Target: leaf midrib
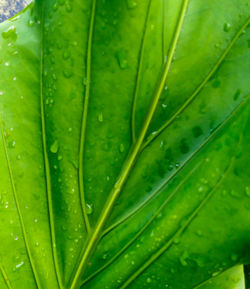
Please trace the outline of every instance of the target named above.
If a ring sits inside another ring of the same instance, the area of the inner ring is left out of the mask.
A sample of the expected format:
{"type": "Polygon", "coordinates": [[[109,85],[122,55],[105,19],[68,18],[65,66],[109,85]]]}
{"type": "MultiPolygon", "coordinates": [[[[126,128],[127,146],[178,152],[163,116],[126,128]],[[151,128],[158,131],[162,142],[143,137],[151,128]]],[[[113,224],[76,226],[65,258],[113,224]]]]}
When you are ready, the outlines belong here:
{"type": "Polygon", "coordinates": [[[184,224],[184,225],[180,227],[167,243],[158,250],[137,270],[129,277],[119,289],[124,289],[126,288],[143,273],[146,269],[171,247],[174,242],[174,240],[182,235],[182,234],[187,228],[194,219],[199,213],[202,209],[212,197],[216,191],[219,186],[223,183],[223,181],[229,172],[233,164],[235,157],[235,155],[231,160],[231,161],[228,167],[225,171],[221,176],[221,177],[216,184],[205,197],[200,203],[191,215],[184,224]]]}
{"type": "MultiPolygon", "coordinates": [[[[223,122],[221,125],[216,128],[213,132],[206,140],[191,156],[183,166],[178,168],[177,172],[169,179],[161,185],[150,197],[150,198],[145,201],[142,206],[141,206],[134,211],[128,216],[121,221],[116,225],[120,225],[124,221],[136,214],[140,210],[148,204],[166,185],[171,179],[179,173],[181,169],[182,169],[205,147],[215,138],[218,134],[235,116],[247,102],[250,96],[249,94],[230,114],[223,122]]],[[[106,264],[100,268],[90,276],[82,282],[86,283],[95,277],[99,273],[107,267],[121,255],[145,230],[149,226],[153,220],[167,204],[170,200],[177,193],[180,186],[198,167],[202,163],[198,163],[191,171],[181,182],[170,196],[165,200],[163,204],[151,218],[136,235],[132,240],[128,243],[106,264]]],[[[103,233],[102,237],[107,234],[116,227],[116,226],[112,226],[103,233]]]]}
{"type": "MultiPolygon", "coordinates": [[[[186,101],[174,114],[155,134],[150,136],[143,145],[141,149],[141,153],[151,144],[156,140],[158,136],[168,128],[173,122],[176,118],[178,116],[187,108],[196,97],[205,87],[207,83],[218,69],[221,64],[227,56],[238,39],[242,33],[246,28],[250,22],[250,18],[247,19],[247,20],[242,26],[233,38],[228,46],[219,58],[208,74],[205,78],[190,97],[188,97],[186,101]]],[[[150,198],[145,200],[141,205],[130,213],[125,216],[109,227],[103,232],[103,235],[110,231],[134,214],[136,211],[141,209],[144,205],[150,201],[151,197],[150,198]]],[[[176,175],[183,166],[183,165],[178,168],[178,169],[175,174],[176,175]]],[[[193,155],[191,155],[192,159],[193,155]]],[[[171,178],[173,177],[172,175],[171,178]]]]}
{"type": "Polygon", "coordinates": [[[112,209],[115,202],[120,194],[120,192],[124,185],[132,169],[137,157],[139,153],[150,123],[154,114],[156,108],[160,97],[164,88],[165,84],[172,62],[174,54],[180,34],[186,11],[188,7],[189,0],[183,0],[183,1],[176,27],[175,33],[173,37],[172,43],[170,47],[168,58],[161,80],[154,96],[152,104],[145,119],[144,123],[139,136],[136,143],[135,143],[131,153],[128,157],[114,186],[110,193],[109,197],[99,220],[87,244],[85,249],[80,263],[71,285],[69,289],[75,289],[79,281],[81,276],[85,271],[87,266],[87,262],[92,252],[96,247],[99,236],[108,217],[112,209]]]}

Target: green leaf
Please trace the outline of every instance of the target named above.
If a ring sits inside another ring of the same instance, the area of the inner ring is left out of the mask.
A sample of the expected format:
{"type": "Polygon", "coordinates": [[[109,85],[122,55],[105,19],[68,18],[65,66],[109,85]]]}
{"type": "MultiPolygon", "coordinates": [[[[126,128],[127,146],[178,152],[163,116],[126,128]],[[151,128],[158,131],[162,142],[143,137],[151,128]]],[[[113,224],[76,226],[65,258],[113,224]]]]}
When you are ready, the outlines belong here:
{"type": "Polygon", "coordinates": [[[192,289],[197,288],[244,288],[242,265],[250,262],[250,245],[249,145],[249,0],[208,0],[158,0],[126,1],[106,0],[66,1],[38,0],[12,19],[0,24],[0,124],[1,128],[0,147],[0,215],[1,223],[0,272],[0,287],[13,289],[146,288],[192,289]]]}

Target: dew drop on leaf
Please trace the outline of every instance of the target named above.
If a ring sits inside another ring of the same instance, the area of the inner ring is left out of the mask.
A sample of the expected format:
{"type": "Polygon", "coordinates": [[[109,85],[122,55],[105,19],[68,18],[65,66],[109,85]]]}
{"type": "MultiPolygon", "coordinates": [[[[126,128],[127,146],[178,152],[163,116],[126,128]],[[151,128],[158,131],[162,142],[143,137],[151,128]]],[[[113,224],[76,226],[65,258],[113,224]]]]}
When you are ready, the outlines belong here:
{"type": "Polygon", "coordinates": [[[238,255],[234,253],[231,255],[231,260],[234,261],[236,261],[238,259],[238,255]]]}
{"type": "Polygon", "coordinates": [[[239,89],[238,88],[233,97],[233,99],[236,101],[238,99],[241,93],[241,90],[239,89]]]}
{"type": "Polygon", "coordinates": [[[106,260],[108,255],[106,253],[102,255],[102,259],[105,260],[106,260]]]}
{"type": "Polygon", "coordinates": [[[88,204],[87,202],[86,207],[86,212],[89,216],[90,215],[93,213],[93,205],[92,204],[88,204]]]}
{"type": "Polygon", "coordinates": [[[123,49],[122,51],[120,51],[116,54],[118,62],[119,65],[121,69],[126,69],[128,66],[128,62],[126,53],[123,49]]]}
{"type": "Polygon", "coordinates": [[[68,3],[66,5],[66,11],[70,13],[71,11],[72,13],[72,5],[68,3]]]}
{"type": "Polygon", "coordinates": [[[64,77],[68,79],[72,77],[73,74],[72,70],[67,69],[66,68],[63,72],[64,77]]]}
{"type": "Polygon", "coordinates": [[[53,153],[57,153],[59,148],[59,144],[57,140],[56,139],[50,147],[50,151],[53,153]]]}
{"type": "Polygon", "coordinates": [[[127,7],[130,9],[132,9],[136,7],[137,6],[137,2],[134,0],[127,0],[127,7]]]}
{"type": "Polygon", "coordinates": [[[212,84],[212,85],[214,88],[218,88],[219,87],[221,83],[220,80],[216,79],[212,84]]]}
{"type": "Polygon", "coordinates": [[[6,40],[16,41],[17,39],[17,35],[16,28],[15,26],[11,26],[8,30],[7,32],[2,32],[2,37],[6,40]]]}
{"type": "Polygon", "coordinates": [[[30,19],[28,22],[28,26],[30,27],[34,26],[35,22],[33,19],[30,19]]]}
{"type": "Polygon", "coordinates": [[[231,24],[229,23],[225,23],[224,26],[224,30],[225,32],[229,32],[231,28],[231,24]]]}
{"type": "Polygon", "coordinates": [[[16,267],[17,269],[21,267],[24,263],[22,260],[20,263],[16,265],[16,267]]]}
{"type": "Polygon", "coordinates": [[[70,58],[70,52],[67,50],[66,49],[63,53],[63,59],[66,60],[70,58]]]}
{"type": "Polygon", "coordinates": [[[250,197],[250,187],[247,186],[245,189],[246,196],[250,197]]]}
{"type": "Polygon", "coordinates": [[[200,126],[195,126],[194,128],[193,126],[192,132],[195,138],[197,138],[203,134],[203,131],[200,126]]]}
{"type": "Polygon", "coordinates": [[[52,7],[53,11],[56,11],[58,8],[58,3],[54,3],[52,7]]]}
{"type": "Polygon", "coordinates": [[[98,120],[99,122],[103,122],[103,113],[101,112],[98,116],[98,120]]]}
{"type": "Polygon", "coordinates": [[[185,154],[189,152],[189,147],[187,143],[187,140],[183,138],[181,141],[180,147],[181,153],[185,154]]]}
{"type": "Polygon", "coordinates": [[[58,155],[58,159],[57,157],[58,161],[59,161],[63,159],[63,156],[62,155],[58,155]]]}
{"type": "Polygon", "coordinates": [[[123,144],[120,144],[120,145],[119,149],[121,153],[123,153],[125,149],[123,144]]]}

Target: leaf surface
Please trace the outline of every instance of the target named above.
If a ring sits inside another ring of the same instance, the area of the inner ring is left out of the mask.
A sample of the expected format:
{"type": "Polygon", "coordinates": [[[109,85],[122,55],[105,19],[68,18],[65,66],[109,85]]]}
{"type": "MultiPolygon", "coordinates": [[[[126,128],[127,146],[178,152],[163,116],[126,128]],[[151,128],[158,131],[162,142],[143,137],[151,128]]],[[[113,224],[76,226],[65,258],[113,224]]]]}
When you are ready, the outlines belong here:
{"type": "Polygon", "coordinates": [[[249,247],[250,238],[249,157],[248,149],[249,135],[249,1],[237,0],[210,1],[206,4],[203,0],[111,1],[90,0],[69,2],[65,1],[38,0],[18,15],[0,25],[0,119],[1,129],[0,164],[0,198],[1,238],[0,259],[2,278],[1,288],[75,289],[82,288],[170,288],[174,289],[211,288],[243,288],[242,266],[232,267],[250,262],[249,247]]]}

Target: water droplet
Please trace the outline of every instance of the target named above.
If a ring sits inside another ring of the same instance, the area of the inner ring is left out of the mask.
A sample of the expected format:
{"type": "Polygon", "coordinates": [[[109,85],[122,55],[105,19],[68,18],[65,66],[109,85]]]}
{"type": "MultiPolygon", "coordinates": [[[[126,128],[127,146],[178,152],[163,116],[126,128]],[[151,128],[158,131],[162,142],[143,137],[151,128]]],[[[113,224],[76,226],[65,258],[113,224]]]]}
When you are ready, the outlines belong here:
{"type": "Polygon", "coordinates": [[[72,12],[72,5],[68,3],[66,5],[66,11],[68,12],[72,12]]]}
{"type": "Polygon", "coordinates": [[[224,26],[224,30],[225,32],[229,32],[231,28],[231,24],[229,23],[225,23],[224,26]]]}
{"type": "Polygon", "coordinates": [[[108,254],[106,253],[102,255],[102,259],[105,260],[107,259],[108,254]]]}
{"type": "Polygon", "coordinates": [[[9,62],[5,62],[5,66],[9,66],[9,62]]]}
{"type": "Polygon", "coordinates": [[[181,141],[180,146],[181,153],[185,154],[189,152],[189,147],[187,143],[187,140],[183,138],[181,141]]]}
{"type": "Polygon", "coordinates": [[[167,108],[167,104],[162,103],[162,108],[165,110],[167,108]]]}
{"type": "Polygon", "coordinates": [[[239,192],[234,191],[236,190],[231,190],[230,193],[232,197],[236,198],[240,198],[242,196],[240,196],[239,192]]]}
{"type": "Polygon", "coordinates": [[[238,99],[241,93],[241,90],[239,89],[238,88],[233,97],[233,99],[236,101],[238,99]]]}
{"type": "Polygon", "coordinates": [[[3,94],[2,90],[1,92],[0,90],[0,96],[4,95],[3,94]]]}
{"type": "Polygon", "coordinates": [[[50,151],[53,153],[57,153],[59,148],[59,144],[57,140],[56,139],[50,147],[50,151]]]}
{"type": "Polygon", "coordinates": [[[194,128],[193,126],[192,132],[195,138],[197,138],[203,134],[203,131],[200,126],[195,126],[194,128]]]}
{"type": "Polygon", "coordinates": [[[99,122],[103,122],[103,113],[101,112],[98,116],[98,120],[99,122]]]}
{"type": "Polygon", "coordinates": [[[180,258],[180,261],[181,265],[185,267],[185,266],[189,265],[188,264],[186,260],[188,256],[187,250],[186,252],[185,250],[183,254],[180,258]]]}
{"type": "Polygon", "coordinates": [[[34,26],[35,22],[33,19],[30,19],[28,22],[28,26],[30,27],[34,26]]]}
{"type": "Polygon", "coordinates": [[[59,161],[63,159],[63,156],[62,155],[58,155],[58,159],[57,157],[58,161],[59,161]]]}
{"type": "Polygon", "coordinates": [[[17,235],[14,239],[14,240],[18,240],[18,239],[17,235]]]}
{"type": "Polygon", "coordinates": [[[72,77],[73,73],[72,70],[68,69],[64,69],[63,73],[64,77],[68,79],[72,77]]]}
{"type": "Polygon", "coordinates": [[[133,0],[127,0],[127,5],[128,9],[132,9],[136,7],[137,6],[137,2],[133,0]]]}
{"type": "Polygon", "coordinates": [[[20,268],[24,263],[22,260],[20,263],[15,266],[16,268],[20,268]]]}
{"type": "Polygon", "coordinates": [[[123,153],[125,149],[123,144],[120,144],[120,145],[119,149],[121,153],[123,153]]]}
{"type": "Polygon", "coordinates": [[[119,65],[121,69],[126,69],[128,67],[127,54],[123,49],[122,51],[120,51],[116,54],[118,62],[119,65]]]}
{"type": "Polygon", "coordinates": [[[231,260],[234,261],[236,261],[238,259],[238,255],[234,253],[231,255],[231,260]]]}
{"type": "Polygon", "coordinates": [[[2,32],[2,37],[6,40],[16,41],[17,39],[16,27],[15,26],[11,26],[7,31],[8,32],[2,32]]]}
{"type": "Polygon", "coordinates": [[[250,187],[247,186],[245,189],[246,196],[250,197],[250,187]]]}
{"type": "Polygon", "coordinates": [[[90,215],[93,213],[93,204],[88,204],[87,202],[86,207],[86,212],[89,216],[90,215]]]}
{"type": "Polygon", "coordinates": [[[219,87],[221,83],[219,79],[216,79],[212,84],[212,85],[214,88],[218,88],[219,87]]]}
{"type": "Polygon", "coordinates": [[[151,283],[152,281],[152,280],[149,276],[146,280],[147,283],[151,283]]]}
{"type": "Polygon", "coordinates": [[[68,50],[65,50],[63,53],[63,59],[65,60],[69,59],[71,54],[70,53],[68,50]]]}
{"type": "Polygon", "coordinates": [[[222,272],[219,271],[212,273],[212,277],[215,277],[221,273],[222,272]]]}
{"type": "Polygon", "coordinates": [[[56,11],[58,8],[58,3],[56,3],[58,2],[54,3],[52,7],[53,11],[56,11]]]}

